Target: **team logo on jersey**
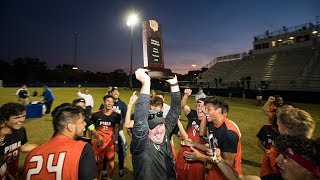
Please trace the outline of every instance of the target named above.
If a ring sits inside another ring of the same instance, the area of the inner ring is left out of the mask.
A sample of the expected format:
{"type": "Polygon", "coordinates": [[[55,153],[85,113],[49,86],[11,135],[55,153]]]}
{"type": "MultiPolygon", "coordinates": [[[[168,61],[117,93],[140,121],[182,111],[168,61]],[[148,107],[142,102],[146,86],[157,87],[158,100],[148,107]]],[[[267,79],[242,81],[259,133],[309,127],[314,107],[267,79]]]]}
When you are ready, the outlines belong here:
{"type": "Polygon", "coordinates": [[[5,147],[5,154],[10,151],[12,151],[20,147],[21,147],[21,141],[19,141],[17,142],[5,147]]]}

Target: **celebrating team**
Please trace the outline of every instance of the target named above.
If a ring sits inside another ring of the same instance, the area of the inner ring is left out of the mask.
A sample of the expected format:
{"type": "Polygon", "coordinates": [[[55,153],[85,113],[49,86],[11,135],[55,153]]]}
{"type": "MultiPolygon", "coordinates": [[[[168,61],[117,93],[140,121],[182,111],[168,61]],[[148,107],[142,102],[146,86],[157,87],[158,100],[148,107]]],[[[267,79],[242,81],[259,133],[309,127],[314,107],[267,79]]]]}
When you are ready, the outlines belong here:
{"type": "MultiPolygon", "coordinates": [[[[127,145],[122,129],[123,122],[130,130],[131,142],[130,149],[135,179],[235,179],[258,178],[251,176],[242,176],[241,132],[237,125],[228,118],[229,110],[228,104],[218,97],[197,99],[195,110],[187,105],[187,101],[192,92],[190,89],[185,89],[181,100],[177,76],[166,81],[170,84],[171,105],[169,110],[163,110],[163,99],[152,96],[150,89],[151,81],[145,69],[138,69],[135,73],[136,77],[142,84],[139,96],[133,94],[129,102],[128,112],[125,104],[119,98],[119,90],[115,88],[103,98],[101,109],[90,117],[91,108],[77,106],[78,103],[85,103],[85,99],[76,99],[73,104],[65,103],[55,108],[52,115],[54,134],[51,140],[39,146],[28,143],[26,132],[22,125],[26,115],[25,106],[15,103],[7,103],[0,108],[1,121],[0,144],[1,179],[17,179],[21,174],[18,168],[19,152],[30,152],[26,158],[22,175],[24,179],[100,179],[104,176],[112,180],[115,168],[114,158],[117,151],[119,158],[119,178],[124,177],[123,166],[127,145]],[[171,138],[174,133],[181,138],[181,147],[176,156],[171,138]],[[179,119],[181,108],[189,121],[185,129],[179,119]],[[134,115],[130,115],[133,104],[136,104],[134,115]],[[84,131],[88,132],[84,138],[84,131]]],[[[282,98],[270,97],[262,109],[269,118],[268,124],[262,127],[257,136],[259,140],[259,146],[265,154],[263,161],[259,178],[264,179],[298,179],[320,179],[320,142],[311,139],[315,128],[315,123],[309,113],[290,105],[284,105],[282,98]],[[303,151],[298,148],[302,143],[307,149],[303,151]]]]}

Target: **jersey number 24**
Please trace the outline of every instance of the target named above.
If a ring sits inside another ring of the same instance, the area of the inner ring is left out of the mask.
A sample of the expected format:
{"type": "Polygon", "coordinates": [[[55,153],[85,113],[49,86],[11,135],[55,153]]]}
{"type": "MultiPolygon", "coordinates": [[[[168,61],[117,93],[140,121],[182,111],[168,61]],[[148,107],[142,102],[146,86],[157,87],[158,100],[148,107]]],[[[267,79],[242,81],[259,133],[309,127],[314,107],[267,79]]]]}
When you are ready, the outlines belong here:
{"type": "Polygon", "coordinates": [[[61,180],[62,178],[62,171],[66,152],[60,152],[58,156],[58,161],[56,165],[53,165],[53,162],[55,154],[50,154],[48,157],[47,163],[44,163],[44,159],[42,155],[33,156],[29,161],[29,163],[31,162],[35,162],[37,163],[36,167],[28,170],[27,175],[27,180],[30,180],[32,175],[36,175],[40,173],[43,168],[46,168],[47,172],[50,173],[56,173],[56,180],[61,180]],[[44,164],[46,164],[46,167],[43,167],[44,164]]]}

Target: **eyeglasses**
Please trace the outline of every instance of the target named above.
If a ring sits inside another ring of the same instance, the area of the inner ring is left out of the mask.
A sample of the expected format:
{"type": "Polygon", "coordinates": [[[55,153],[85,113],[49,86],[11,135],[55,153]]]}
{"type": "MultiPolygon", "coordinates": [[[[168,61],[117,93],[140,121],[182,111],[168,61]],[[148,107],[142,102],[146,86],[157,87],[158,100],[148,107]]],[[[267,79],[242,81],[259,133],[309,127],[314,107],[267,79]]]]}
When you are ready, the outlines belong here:
{"type": "Polygon", "coordinates": [[[159,112],[151,114],[148,115],[148,120],[151,120],[155,118],[155,116],[159,117],[163,117],[163,112],[159,111],[159,112]]]}

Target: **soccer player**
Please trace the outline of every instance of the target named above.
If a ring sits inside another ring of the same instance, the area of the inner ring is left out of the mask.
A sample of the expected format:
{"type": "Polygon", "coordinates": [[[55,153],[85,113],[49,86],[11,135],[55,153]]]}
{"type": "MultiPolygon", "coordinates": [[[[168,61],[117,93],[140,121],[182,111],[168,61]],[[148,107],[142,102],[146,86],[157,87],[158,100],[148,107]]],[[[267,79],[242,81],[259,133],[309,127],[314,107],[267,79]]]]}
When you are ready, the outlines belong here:
{"type": "MultiPolygon", "coordinates": [[[[208,124],[208,129],[209,137],[208,139],[212,145],[211,149],[212,148],[217,148],[221,149],[222,156],[227,163],[235,170],[240,174],[242,174],[241,161],[241,147],[240,136],[241,138],[240,132],[237,126],[233,122],[223,115],[223,110],[226,104],[222,100],[213,98],[211,98],[205,101],[205,113],[208,122],[213,122],[208,124]]],[[[223,179],[225,178],[223,174],[217,166],[213,165],[209,171],[206,179],[223,179]]],[[[207,156],[205,155],[199,159],[191,157],[194,156],[194,152],[185,151],[184,155],[186,159],[199,160],[206,162],[207,156]]],[[[203,145],[192,141],[192,146],[205,152],[207,148],[203,145]]],[[[189,139],[184,141],[190,141],[189,139]]]]}
{"type": "Polygon", "coordinates": [[[98,179],[100,179],[103,167],[103,161],[105,157],[107,161],[107,175],[108,179],[112,179],[114,171],[114,161],[115,153],[118,149],[119,131],[119,126],[121,118],[121,115],[113,110],[113,108],[115,101],[114,97],[111,95],[105,95],[103,98],[103,102],[104,108],[98,112],[94,113],[92,116],[92,120],[95,124],[96,130],[103,141],[103,145],[101,147],[97,142],[93,142],[93,145],[95,153],[96,159],[99,175],[98,179]]]}
{"type": "MultiPolygon", "coordinates": [[[[123,132],[123,124],[125,120],[125,116],[127,111],[127,106],[120,98],[120,92],[118,88],[116,87],[112,87],[110,93],[114,98],[115,100],[113,107],[114,110],[121,115],[121,120],[119,126],[119,139],[117,151],[119,163],[119,176],[121,179],[124,175],[124,160],[126,156],[126,152],[125,152],[128,147],[128,144],[126,143],[126,139],[123,132]]],[[[103,103],[100,107],[100,109],[103,109],[103,103]]],[[[104,162],[104,166],[103,169],[105,169],[106,162],[104,162]]]]}
{"type": "MultiPolygon", "coordinates": [[[[216,165],[223,173],[227,179],[259,180],[262,179],[275,179],[296,180],[311,180],[320,179],[320,162],[319,158],[320,154],[320,143],[315,140],[309,139],[303,136],[293,136],[281,135],[276,138],[275,143],[275,147],[280,153],[277,159],[277,164],[280,169],[280,171],[282,178],[278,176],[260,177],[250,175],[244,176],[240,175],[233,169],[229,166],[221,156],[221,152],[220,149],[216,148],[214,150],[208,149],[207,151],[206,162],[216,165]]],[[[196,149],[191,147],[195,154],[198,158],[203,155],[196,149]]]]}
{"type": "MultiPolygon", "coordinates": [[[[311,138],[313,134],[315,127],[315,123],[313,119],[309,113],[305,111],[294,107],[289,105],[285,105],[277,109],[276,113],[278,130],[281,135],[298,136],[306,137],[307,138],[311,138]]],[[[278,153],[276,149],[277,148],[271,147],[269,151],[269,157],[270,167],[275,167],[277,163],[276,160],[279,155],[279,151],[278,153]]],[[[265,176],[266,178],[271,175],[271,176],[276,173],[281,173],[275,168],[271,170],[275,173],[268,175],[265,176]]]]}
{"type": "Polygon", "coordinates": [[[264,154],[264,155],[260,171],[260,177],[262,177],[271,174],[278,173],[277,169],[276,171],[276,166],[271,166],[272,164],[270,160],[270,148],[274,146],[274,142],[276,138],[280,135],[278,131],[277,121],[277,117],[275,115],[271,124],[269,123],[263,126],[262,126],[257,135],[258,141],[258,146],[263,150],[264,154]]]}
{"type": "Polygon", "coordinates": [[[283,104],[283,98],[278,95],[274,96],[269,96],[268,100],[267,101],[262,108],[262,110],[267,116],[269,120],[269,121],[267,122],[272,123],[272,119],[276,114],[277,109],[281,107],[283,104]]]}
{"type": "Polygon", "coordinates": [[[86,106],[85,99],[81,98],[78,98],[72,101],[74,102],[72,104],[75,106],[81,107],[85,112],[84,114],[86,125],[84,133],[84,136],[86,136],[86,133],[88,129],[90,133],[89,136],[89,138],[92,138],[92,136],[98,140],[98,144],[101,145],[102,145],[103,141],[101,137],[99,135],[95,129],[93,122],[92,123],[91,119],[87,113],[86,108],[86,106]]]}
{"type": "Polygon", "coordinates": [[[20,152],[29,152],[37,146],[34,144],[29,144],[27,138],[26,130],[22,125],[26,117],[26,110],[25,106],[17,103],[8,103],[3,105],[2,105],[0,109],[0,113],[1,117],[0,124],[2,124],[1,131],[1,136],[3,136],[2,143],[0,147],[0,156],[4,157],[7,165],[7,170],[10,175],[15,178],[18,178],[18,168],[20,152]]]}
{"type": "Polygon", "coordinates": [[[83,141],[77,140],[75,139],[81,138],[86,124],[84,120],[84,112],[81,108],[73,106],[57,106],[53,118],[54,137],[49,141],[32,150],[25,159],[24,174],[25,179],[77,179],[81,180],[94,179],[97,175],[97,171],[93,151],[91,145],[83,141]]]}
{"type": "MultiPolygon", "coordinates": [[[[201,144],[205,143],[199,135],[200,124],[202,120],[206,121],[205,117],[203,113],[204,107],[204,103],[205,99],[198,99],[197,102],[196,106],[196,110],[191,109],[187,104],[188,97],[191,95],[192,91],[191,89],[185,89],[184,91],[184,95],[181,101],[181,107],[183,111],[188,119],[188,124],[186,129],[187,137],[193,141],[201,144]]],[[[177,161],[175,167],[177,175],[177,179],[182,179],[180,180],[189,179],[191,180],[196,179],[204,179],[205,177],[205,167],[203,162],[201,161],[193,161],[195,162],[186,161],[183,155],[184,151],[190,151],[190,147],[185,146],[181,146],[177,157],[177,161]]],[[[179,131],[184,131],[184,128],[179,131]]]]}
{"type": "Polygon", "coordinates": [[[132,156],[132,160],[134,172],[134,179],[144,180],[145,179],[176,179],[174,168],[174,162],[173,160],[171,146],[169,142],[171,137],[171,133],[177,123],[180,111],[181,100],[180,99],[180,92],[176,76],[172,79],[166,81],[170,83],[171,91],[171,107],[165,120],[162,116],[162,112],[157,110],[150,110],[150,88],[151,82],[150,77],[146,74],[147,70],[141,68],[135,71],[136,78],[142,83],[142,85],[135,109],[134,125],[132,129],[132,139],[130,149],[132,156]]]}

